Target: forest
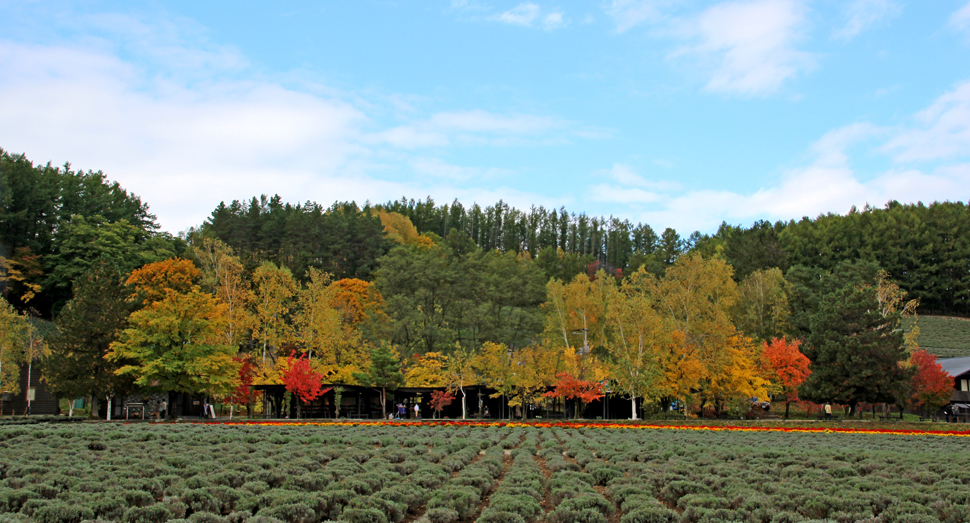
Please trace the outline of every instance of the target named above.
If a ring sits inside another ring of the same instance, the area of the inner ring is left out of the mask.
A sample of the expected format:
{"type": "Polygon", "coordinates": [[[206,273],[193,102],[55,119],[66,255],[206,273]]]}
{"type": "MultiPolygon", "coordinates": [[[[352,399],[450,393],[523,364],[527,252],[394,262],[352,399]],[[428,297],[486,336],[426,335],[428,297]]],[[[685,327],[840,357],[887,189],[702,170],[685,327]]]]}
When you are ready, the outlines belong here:
{"type": "Polygon", "coordinates": [[[467,384],[487,384],[516,406],[553,396],[584,403],[611,393],[640,402],[648,414],[676,401],[709,410],[742,409],[754,398],[858,405],[880,403],[934,408],[947,403],[952,386],[933,357],[918,347],[918,314],[968,315],[970,233],[967,206],[961,202],[904,205],[897,202],[786,222],[723,225],[713,234],[655,231],[650,225],[542,207],[518,210],[501,201],[489,207],[406,199],[378,204],[289,202],[265,195],[218,205],[204,223],[177,236],[161,231],[147,204],[101,173],[33,163],[25,157],[0,150],[0,291],[0,388],[14,391],[21,366],[41,365],[47,386],[61,396],[103,399],[149,389],[198,393],[252,409],[254,384],[282,383],[303,401],[311,401],[322,383],[370,385],[384,390],[402,386],[445,386],[458,395],[467,384]],[[904,320],[917,326],[904,332],[904,320]]]}

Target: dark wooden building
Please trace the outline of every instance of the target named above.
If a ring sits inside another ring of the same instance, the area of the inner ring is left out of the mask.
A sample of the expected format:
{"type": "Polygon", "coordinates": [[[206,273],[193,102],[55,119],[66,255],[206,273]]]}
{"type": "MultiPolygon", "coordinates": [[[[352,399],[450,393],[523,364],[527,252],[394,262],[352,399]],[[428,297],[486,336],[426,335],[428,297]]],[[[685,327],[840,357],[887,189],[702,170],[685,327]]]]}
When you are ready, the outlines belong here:
{"type": "Polygon", "coordinates": [[[944,370],[953,377],[954,383],[954,388],[950,403],[950,412],[961,421],[970,421],[970,357],[961,357],[959,358],[951,358],[939,359],[938,362],[944,370]]]}
{"type": "MultiPolygon", "coordinates": [[[[568,419],[574,417],[574,403],[546,398],[535,404],[509,408],[507,398],[491,396],[497,391],[484,386],[467,386],[465,390],[465,413],[468,419],[490,418],[495,419],[508,419],[512,414],[515,418],[540,419],[568,419]]],[[[311,403],[301,405],[300,418],[321,418],[380,419],[382,415],[379,390],[369,387],[346,385],[338,386],[343,389],[338,407],[335,389],[336,385],[323,385],[331,389],[311,403]]],[[[399,405],[404,407],[405,419],[414,419],[414,406],[418,404],[421,419],[430,419],[437,415],[430,407],[431,392],[444,391],[445,387],[403,387],[387,392],[386,413],[398,417],[399,405]]],[[[263,418],[297,418],[296,402],[292,400],[288,410],[284,407],[285,385],[256,385],[255,389],[263,394],[263,418]]],[[[608,396],[586,405],[581,417],[588,419],[628,419],[632,412],[629,400],[614,396],[608,396]]],[[[442,418],[458,419],[462,417],[461,393],[455,391],[456,399],[439,413],[442,418]]]]}
{"type": "Polygon", "coordinates": [[[6,416],[13,415],[21,416],[25,414],[38,415],[59,415],[59,405],[58,398],[51,394],[41,380],[41,376],[38,364],[31,367],[30,388],[33,394],[33,398],[30,402],[30,413],[27,412],[27,399],[30,392],[27,385],[28,379],[26,366],[21,368],[19,383],[20,392],[16,394],[10,394],[0,391],[3,396],[2,414],[6,416]]]}

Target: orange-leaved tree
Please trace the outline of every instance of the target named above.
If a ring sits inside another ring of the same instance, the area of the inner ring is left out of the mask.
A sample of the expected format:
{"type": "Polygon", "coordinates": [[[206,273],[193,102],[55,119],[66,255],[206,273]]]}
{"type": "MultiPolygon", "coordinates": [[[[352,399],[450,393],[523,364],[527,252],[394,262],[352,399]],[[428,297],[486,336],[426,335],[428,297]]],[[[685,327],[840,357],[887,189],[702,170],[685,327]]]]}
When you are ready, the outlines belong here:
{"type": "Polygon", "coordinates": [[[313,370],[308,359],[301,355],[297,358],[293,350],[286,362],[286,368],[282,374],[282,381],[288,391],[298,398],[297,407],[297,418],[301,417],[301,406],[303,402],[311,402],[332,389],[322,387],[323,374],[313,370]]]}
{"type": "Polygon", "coordinates": [[[125,283],[134,287],[138,295],[148,304],[160,301],[166,298],[168,293],[173,292],[184,294],[192,291],[199,276],[200,272],[191,261],[176,257],[147,264],[140,268],[133,271],[125,283]]]}
{"type": "Polygon", "coordinates": [[[934,412],[949,402],[954,390],[953,377],[944,371],[934,355],[922,349],[914,351],[909,361],[915,368],[915,373],[912,379],[912,395],[913,405],[917,407],[925,407],[929,412],[934,412]]]}
{"type": "Polygon", "coordinates": [[[810,361],[799,349],[801,342],[797,339],[790,342],[783,338],[773,338],[770,343],[766,341],[763,343],[761,367],[764,374],[771,382],[776,393],[784,394],[786,403],[785,420],[789,417],[790,402],[798,400],[797,387],[803,383],[811,374],[810,361]]]}
{"type": "Polygon", "coordinates": [[[567,373],[559,373],[553,390],[545,393],[545,396],[565,399],[574,399],[578,401],[578,407],[575,412],[575,418],[580,418],[586,404],[601,398],[604,396],[603,387],[603,383],[591,381],[581,380],[567,373]]]}

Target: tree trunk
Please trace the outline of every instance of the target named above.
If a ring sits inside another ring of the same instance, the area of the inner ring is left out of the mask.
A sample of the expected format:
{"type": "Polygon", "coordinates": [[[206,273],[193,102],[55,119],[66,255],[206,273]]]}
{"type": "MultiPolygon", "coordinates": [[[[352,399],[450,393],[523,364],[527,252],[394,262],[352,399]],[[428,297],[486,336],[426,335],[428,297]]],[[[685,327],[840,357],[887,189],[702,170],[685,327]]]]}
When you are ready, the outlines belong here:
{"type": "Polygon", "coordinates": [[[94,419],[99,419],[99,403],[97,395],[93,394],[91,397],[91,410],[89,414],[89,418],[94,419]]]}
{"type": "Polygon", "coordinates": [[[109,394],[109,396],[106,396],[106,420],[109,421],[112,419],[112,398],[109,394]]]}
{"type": "Polygon", "coordinates": [[[789,418],[790,405],[790,401],[786,401],[786,407],[784,417],[785,420],[788,420],[789,418]]]}
{"type": "Polygon", "coordinates": [[[637,411],[636,401],[636,397],[635,395],[631,395],[632,415],[631,420],[638,420],[637,411]]]}
{"type": "Polygon", "coordinates": [[[25,391],[26,405],[27,403],[25,414],[31,414],[30,386],[31,381],[32,359],[28,362],[27,383],[27,390],[25,391]]]}
{"type": "Polygon", "coordinates": [[[459,388],[462,393],[462,418],[463,420],[467,419],[466,416],[466,394],[463,388],[461,387],[459,388]]]}
{"type": "Polygon", "coordinates": [[[381,389],[381,396],[382,416],[382,420],[387,418],[386,409],[386,390],[383,386],[381,389]]]}

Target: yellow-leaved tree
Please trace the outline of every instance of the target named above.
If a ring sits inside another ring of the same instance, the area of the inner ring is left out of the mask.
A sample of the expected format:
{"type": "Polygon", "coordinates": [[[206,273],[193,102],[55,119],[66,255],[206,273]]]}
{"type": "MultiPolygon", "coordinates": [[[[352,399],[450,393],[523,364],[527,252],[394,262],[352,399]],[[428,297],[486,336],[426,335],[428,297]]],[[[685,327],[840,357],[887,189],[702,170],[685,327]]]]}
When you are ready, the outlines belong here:
{"type": "Polygon", "coordinates": [[[466,392],[464,387],[478,383],[478,375],[475,365],[476,358],[474,353],[467,349],[456,343],[456,347],[448,359],[448,364],[444,370],[446,378],[446,385],[451,392],[458,392],[461,394],[462,410],[462,419],[467,419],[466,392]]]}
{"type": "Polygon", "coordinates": [[[407,245],[419,242],[419,233],[409,218],[398,213],[378,209],[376,211],[381,221],[387,239],[403,245],[407,245]]]}
{"type": "Polygon", "coordinates": [[[289,320],[294,298],[298,290],[297,284],[288,268],[281,268],[268,261],[263,263],[254,271],[253,280],[256,289],[253,304],[255,308],[255,321],[253,327],[253,337],[260,344],[262,353],[262,369],[265,379],[269,379],[269,374],[278,357],[289,355],[280,353],[283,345],[292,341],[293,333],[289,320]]]}
{"type": "Polygon", "coordinates": [[[0,296],[0,390],[16,393],[20,391],[19,375],[20,365],[25,359],[26,353],[25,349],[29,343],[31,327],[25,317],[21,315],[4,299],[0,296]]]}
{"type": "Polygon", "coordinates": [[[514,388],[514,373],[512,351],[505,344],[490,342],[484,342],[474,362],[474,367],[484,384],[497,391],[489,396],[495,398],[501,397],[505,398],[511,395],[514,388]]]}
{"type": "Polygon", "coordinates": [[[405,386],[412,387],[441,387],[447,385],[448,381],[447,370],[449,361],[449,357],[440,352],[428,352],[422,355],[416,355],[411,358],[404,375],[405,381],[405,386]]]}
{"type": "Polygon", "coordinates": [[[662,373],[661,361],[671,352],[674,339],[670,325],[654,307],[654,298],[651,293],[654,289],[653,276],[642,268],[627,278],[619,289],[614,289],[608,297],[607,323],[609,328],[606,345],[609,356],[609,376],[618,391],[630,397],[632,406],[632,419],[638,419],[637,398],[647,401],[659,399],[664,393],[661,387],[662,373]]]}
{"type": "Polygon", "coordinates": [[[607,299],[613,292],[616,281],[602,270],[593,281],[584,273],[577,275],[571,282],[564,284],[552,278],[547,285],[547,298],[543,306],[546,316],[545,339],[551,346],[561,348],[565,354],[569,373],[579,380],[602,379],[603,370],[601,364],[592,354],[593,347],[604,344],[605,337],[607,299]]]}
{"type": "Polygon", "coordinates": [[[238,346],[245,340],[254,323],[253,315],[250,309],[254,296],[246,277],[243,265],[233,253],[231,248],[218,239],[205,238],[200,246],[195,247],[194,251],[202,266],[202,288],[211,293],[222,303],[226,304],[226,321],[223,335],[228,345],[238,346]]]}
{"type": "Polygon", "coordinates": [[[742,397],[766,397],[765,381],[754,372],[758,358],[757,346],[748,339],[740,336],[731,320],[729,313],[738,300],[737,286],[732,277],[732,268],[719,258],[705,259],[698,254],[680,257],[661,279],[654,280],[654,295],[657,309],[670,329],[679,333],[671,347],[671,351],[663,361],[664,381],[667,389],[677,394],[677,399],[689,399],[690,391],[699,391],[702,406],[722,407],[725,400],[742,397]]]}

